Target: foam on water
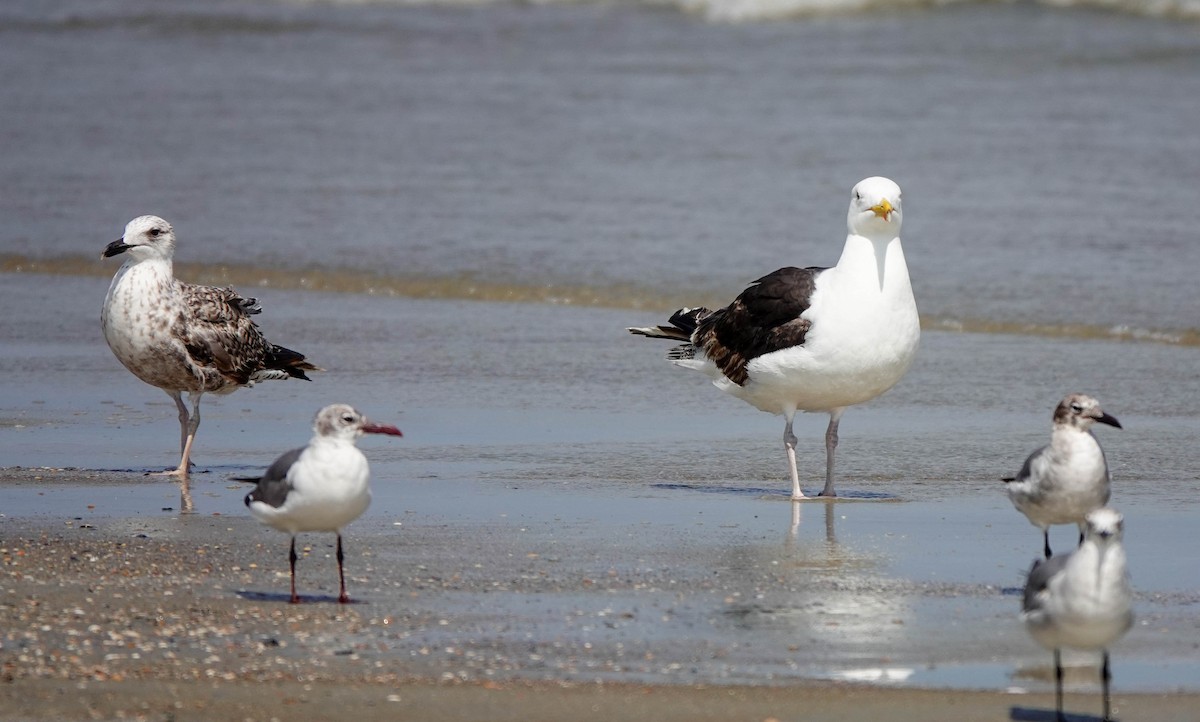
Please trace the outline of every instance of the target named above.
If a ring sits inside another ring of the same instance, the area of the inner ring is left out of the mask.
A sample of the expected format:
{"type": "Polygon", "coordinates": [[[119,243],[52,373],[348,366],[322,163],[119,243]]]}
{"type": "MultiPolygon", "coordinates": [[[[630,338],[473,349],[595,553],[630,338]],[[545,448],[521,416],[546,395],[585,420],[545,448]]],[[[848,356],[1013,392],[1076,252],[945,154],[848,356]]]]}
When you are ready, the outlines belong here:
{"type": "MultiPolygon", "coordinates": [[[[619,4],[674,8],[717,23],[763,22],[827,16],[896,11],[989,1],[985,0],[618,0],[619,4]]],[[[1190,21],[1200,19],[1200,0],[1038,0],[1041,4],[1063,8],[1095,8],[1151,17],[1174,18],[1190,21]]],[[[373,0],[375,3],[409,6],[433,5],[459,7],[499,4],[510,0],[373,0]]],[[[582,4],[599,0],[535,0],[542,5],[582,4]]],[[[358,5],[369,4],[372,0],[336,0],[334,4],[358,5]]],[[[311,0],[295,0],[306,5],[311,0]]]]}

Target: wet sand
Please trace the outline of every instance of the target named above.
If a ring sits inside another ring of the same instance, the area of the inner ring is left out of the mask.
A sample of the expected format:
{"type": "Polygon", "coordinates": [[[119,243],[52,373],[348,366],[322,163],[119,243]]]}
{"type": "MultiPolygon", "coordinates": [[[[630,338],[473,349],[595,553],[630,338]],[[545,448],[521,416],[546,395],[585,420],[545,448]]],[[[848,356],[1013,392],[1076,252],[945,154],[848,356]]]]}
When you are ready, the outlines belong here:
{"type": "MultiPolygon", "coordinates": [[[[42,514],[0,517],[0,643],[0,715],[5,719],[330,719],[351,710],[364,719],[514,720],[603,719],[709,720],[828,719],[963,720],[1050,719],[1046,661],[1015,623],[1016,591],[984,584],[890,579],[861,542],[840,546],[836,530],[863,512],[884,511],[897,538],[932,520],[923,504],[856,502],[802,504],[799,519],[789,518],[792,504],[759,499],[751,503],[780,533],[769,538],[752,524],[702,519],[717,507],[684,499],[686,523],[667,515],[657,523],[585,522],[560,505],[548,515],[525,504],[528,489],[486,494],[485,511],[443,516],[391,509],[365,517],[347,530],[348,578],[353,605],[337,605],[331,538],[302,534],[298,581],[305,604],[287,605],[286,538],[236,513],[243,488],[207,474],[196,474],[195,491],[207,513],[180,515],[168,507],[174,483],[131,473],[8,469],[0,474],[5,498],[21,507],[24,494],[45,500],[42,514]],[[1013,660],[1007,681],[979,661],[1013,660]],[[932,674],[934,691],[904,677],[932,674]],[[119,503],[128,508],[119,518],[102,514],[119,503]],[[957,669],[975,682],[947,683],[957,669]]],[[[1131,692],[1149,683],[1139,658],[1193,655],[1194,635],[1179,633],[1195,621],[1171,611],[1197,602],[1141,597],[1138,607],[1148,617],[1115,652],[1116,709],[1123,720],[1190,720],[1200,696],[1193,691],[1131,692]]],[[[1067,709],[1097,712],[1093,667],[1074,671],[1067,709]]],[[[954,532],[934,531],[931,541],[951,545],[954,532]]]]}
{"type": "MultiPolygon", "coordinates": [[[[802,719],[1040,719],[1052,702],[1048,655],[1031,641],[1016,620],[1022,575],[1040,548],[1040,535],[1007,503],[999,483],[1045,436],[1063,378],[1097,393],[1127,428],[1102,436],[1116,478],[1114,500],[1125,514],[1138,623],[1113,651],[1117,709],[1123,720],[1191,719],[1198,691],[1200,573],[1188,553],[1195,539],[1196,398],[1169,392],[1194,384],[1189,348],[929,332],[915,368],[894,391],[843,420],[841,500],[794,505],[786,500],[780,424],[660,361],[663,349],[623,336],[622,325],[651,321],[612,309],[405,299],[258,289],[267,333],[333,369],[310,383],[275,383],[205,401],[192,487],[197,513],[181,516],[179,489],[165,478],[144,475],[174,462],[177,429],[171,400],[121,369],[99,337],[95,318],[106,280],[7,273],[0,287],[3,386],[0,489],[0,667],[0,717],[182,719],[321,719],[352,706],[358,715],[418,719],[802,719]],[[351,606],[338,607],[332,537],[305,535],[298,585],[311,604],[287,605],[287,537],[258,526],[241,505],[247,487],[228,478],[261,470],[281,452],[304,442],[317,407],[344,400],[405,431],[404,439],[361,441],[372,466],[374,503],[346,534],[351,606]],[[1036,379],[1010,360],[1017,354],[1043,369],[1036,379]]],[[[818,483],[823,417],[798,419],[805,486],[818,483]]],[[[1068,710],[1099,711],[1094,667],[1072,674],[1068,710]]],[[[1072,529],[1055,529],[1055,546],[1073,544],[1072,529]]]]}

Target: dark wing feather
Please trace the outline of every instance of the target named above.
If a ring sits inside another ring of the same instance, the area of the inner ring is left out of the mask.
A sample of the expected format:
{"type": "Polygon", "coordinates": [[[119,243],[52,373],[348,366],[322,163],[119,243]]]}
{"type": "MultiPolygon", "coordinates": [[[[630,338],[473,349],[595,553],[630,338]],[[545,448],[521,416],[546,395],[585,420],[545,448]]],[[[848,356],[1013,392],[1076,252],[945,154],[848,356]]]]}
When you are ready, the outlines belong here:
{"type": "Polygon", "coordinates": [[[179,333],[190,356],[200,366],[214,369],[231,382],[241,385],[250,383],[258,372],[275,370],[294,378],[307,379],[304,370],[320,370],[306,361],[302,354],[267,341],[250,316],[262,312],[256,299],[242,297],[233,289],[181,283],[179,289],[190,313],[181,319],[179,333]]]}
{"type": "Polygon", "coordinates": [[[258,486],[245,497],[245,503],[248,507],[252,501],[260,501],[276,508],[282,506],[292,487],[287,478],[290,468],[295,464],[305,447],[301,447],[287,452],[276,459],[263,475],[257,479],[258,486]]]}
{"type": "Polygon", "coordinates": [[[1047,447],[1041,447],[1029,455],[1017,475],[1013,477],[1004,477],[1002,481],[1007,482],[1022,481],[1031,477],[1031,467],[1033,460],[1043,453],[1047,447]]]}
{"type": "Polygon", "coordinates": [[[711,312],[707,308],[685,308],[677,310],[669,319],[669,325],[662,325],[651,327],[631,327],[626,329],[631,333],[652,338],[661,338],[680,341],[690,342],[700,320],[708,316],[711,312]]]}
{"type": "Polygon", "coordinates": [[[248,313],[245,300],[230,288],[220,288],[180,283],[180,291],[189,311],[188,316],[181,320],[181,334],[185,347],[195,363],[201,366],[214,369],[227,379],[241,385],[249,383],[253,374],[262,368],[262,362],[268,351],[269,345],[248,313]]]}
{"type": "Polygon", "coordinates": [[[817,276],[826,269],[821,267],[796,268],[786,267],[758,279],[731,304],[699,320],[693,342],[733,382],[742,385],[748,380],[746,365],[753,359],[768,353],[803,344],[811,323],[799,317],[809,306],[817,276]]]}
{"type": "Polygon", "coordinates": [[[1064,569],[1069,558],[1070,554],[1063,554],[1046,559],[1039,559],[1035,560],[1027,576],[1027,581],[1024,591],[1022,609],[1027,612],[1041,607],[1036,595],[1047,588],[1050,579],[1064,569]]]}

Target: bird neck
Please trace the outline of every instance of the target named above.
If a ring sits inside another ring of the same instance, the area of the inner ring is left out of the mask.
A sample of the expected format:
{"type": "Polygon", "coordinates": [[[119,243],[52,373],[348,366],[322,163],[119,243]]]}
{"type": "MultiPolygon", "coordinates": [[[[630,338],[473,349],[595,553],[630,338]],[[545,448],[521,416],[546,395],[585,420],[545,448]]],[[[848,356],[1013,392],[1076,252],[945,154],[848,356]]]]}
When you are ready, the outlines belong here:
{"type": "Polygon", "coordinates": [[[872,285],[878,288],[881,293],[908,288],[910,284],[907,268],[899,236],[865,236],[851,233],[848,237],[841,256],[837,265],[838,269],[854,276],[871,280],[872,285]]]}
{"type": "Polygon", "coordinates": [[[1067,424],[1061,424],[1054,427],[1051,436],[1051,450],[1054,454],[1065,457],[1073,454],[1102,453],[1098,442],[1090,430],[1081,429],[1067,424]]]}
{"type": "Polygon", "coordinates": [[[354,440],[336,435],[323,435],[317,434],[310,440],[310,445],[333,449],[343,447],[355,448],[354,440]]]}
{"type": "Polygon", "coordinates": [[[169,258],[145,258],[141,259],[131,258],[123,264],[118,273],[124,275],[133,272],[143,276],[173,278],[173,260],[169,258]]]}
{"type": "Polygon", "coordinates": [[[1097,595],[1105,595],[1117,592],[1128,585],[1126,570],[1126,556],[1122,544],[1118,541],[1087,538],[1073,554],[1079,560],[1072,566],[1081,575],[1085,574],[1093,580],[1094,587],[1091,591],[1097,595]]]}

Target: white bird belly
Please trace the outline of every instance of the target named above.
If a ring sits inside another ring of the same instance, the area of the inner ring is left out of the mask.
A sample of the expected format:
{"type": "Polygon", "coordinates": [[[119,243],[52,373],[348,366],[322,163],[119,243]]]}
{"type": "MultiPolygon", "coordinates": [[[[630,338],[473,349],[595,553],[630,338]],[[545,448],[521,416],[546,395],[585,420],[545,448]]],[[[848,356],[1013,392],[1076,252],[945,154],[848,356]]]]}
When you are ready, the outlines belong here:
{"type": "Polygon", "coordinates": [[[164,281],[152,274],[141,273],[135,268],[127,272],[118,273],[108,291],[102,313],[102,329],[107,342],[117,359],[132,373],[144,382],[166,390],[193,391],[200,389],[201,383],[191,371],[186,351],[178,340],[172,338],[172,330],[178,322],[178,311],[165,304],[160,305],[148,303],[145,299],[157,297],[166,292],[163,286],[170,286],[170,279],[164,281]]]}
{"type": "Polygon", "coordinates": [[[369,486],[369,467],[365,457],[355,448],[351,454],[342,450],[332,453],[315,452],[311,446],[297,461],[288,477],[292,486],[283,505],[277,508],[261,502],[252,502],[250,510],[264,523],[274,528],[291,533],[306,531],[337,532],[364,513],[371,501],[369,486]]]}
{"type": "Polygon", "coordinates": [[[894,386],[910,368],[918,349],[920,330],[915,303],[890,313],[882,306],[874,312],[868,310],[854,317],[839,319],[835,314],[814,327],[804,345],[765,354],[746,365],[749,379],[743,387],[726,389],[766,412],[782,413],[788,408],[806,411],[828,411],[869,401],[894,386]]]}

